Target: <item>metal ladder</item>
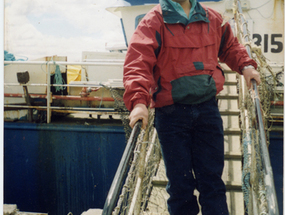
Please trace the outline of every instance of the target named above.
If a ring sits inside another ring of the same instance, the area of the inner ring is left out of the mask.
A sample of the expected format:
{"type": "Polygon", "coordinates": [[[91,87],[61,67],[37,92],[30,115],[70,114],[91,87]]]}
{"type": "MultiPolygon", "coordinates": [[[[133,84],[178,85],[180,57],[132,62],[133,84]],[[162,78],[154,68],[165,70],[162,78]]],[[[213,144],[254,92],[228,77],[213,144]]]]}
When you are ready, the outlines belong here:
{"type": "MultiPolygon", "coordinates": [[[[239,116],[240,112],[238,106],[237,81],[237,73],[230,70],[225,64],[221,64],[224,71],[226,80],[223,91],[217,95],[218,103],[221,115],[224,123],[225,163],[224,171],[222,177],[226,185],[227,191],[227,202],[230,215],[239,215],[244,214],[244,204],[243,195],[241,187],[242,181],[242,164],[241,141],[241,131],[239,121],[239,116]]],[[[143,215],[168,215],[166,200],[169,197],[165,189],[167,182],[163,160],[161,160],[160,166],[156,175],[153,181],[153,189],[148,202],[148,206],[143,215]]]]}

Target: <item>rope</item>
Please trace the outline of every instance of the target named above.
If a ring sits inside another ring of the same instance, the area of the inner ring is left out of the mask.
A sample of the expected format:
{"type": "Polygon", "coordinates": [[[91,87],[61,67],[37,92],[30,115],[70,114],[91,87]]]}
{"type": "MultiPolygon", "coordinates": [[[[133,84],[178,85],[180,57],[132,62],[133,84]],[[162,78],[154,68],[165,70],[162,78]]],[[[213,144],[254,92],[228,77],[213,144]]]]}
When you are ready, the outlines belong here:
{"type": "MultiPolygon", "coordinates": [[[[259,132],[257,126],[258,124],[255,113],[254,94],[251,90],[245,90],[246,98],[240,100],[240,108],[243,113],[247,112],[247,116],[250,125],[248,129],[244,124],[241,125],[244,136],[242,144],[243,150],[243,158],[242,189],[247,213],[251,214],[268,215],[268,208],[266,194],[266,190],[264,184],[264,178],[262,161],[259,142],[259,132]]],[[[261,47],[255,46],[249,36],[248,26],[247,22],[242,22],[242,17],[245,19],[243,14],[239,13],[237,6],[239,0],[235,0],[233,10],[238,37],[240,43],[249,48],[252,54],[252,58],[257,62],[258,66],[257,71],[260,73],[261,83],[258,87],[260,103],[262,104],[262,109],[264,126],[267,134],[267,141],[269,145],[269,133],[271,126],[269,119],[271,118],[270,109],[272,97],[274,101],[281,100],[283,95],[276,93],[276,86],[283,86],[281,82],[268,63],[264,55],[262,54],[261,47]],[[243,33],[243,27],[246,27],[247,33],[243,33]],[[248,42],[244,41],[248,38],[248,42]],[[269,71],[270,75],[266,75],[269,71]]],[[[284,67],[278,74],[281,76],[284,72],[284,67]]],[[[239,92],[243,91],[240,87],[239,92]]],[[[245,120],[241,120],[242,124],[245,120]]]]}
{"type": "MultiPolygon", "coordinates": [[[[136,146],[134,153],[125,182],[115,208],[112,215],[127,215],[131,213],[138,214],[142,214],[146,208],[149,201],[150,194],[152,190],[152,182],[153,178],[157,171],[161,157],[160,146],[156,133],[154,126],[153,128],[154,116],[154,111],[149,110],[149,114],[148,125],[146,129],[142,129],[137,141],[136,146]],[[130,208],[131,204],[135,207],[130,208]],[[139,190],[139,193],[134,191],[139,190]],[[140,184],[140,187],[137,186],[140,184]]],[[[115,101],[114,107],[120,114],[121,119],[126,133],[126,140],[128,140],[131,129],[129,125],[129,112],[125,106],[123,99],[124,90],[116,88],[109,87],[102,84],[100,85],[109,90],[111,94],[115,101]]],[[[164,198],[161,194],[161,199],[164,200],[164,198]]]]}
{"type": "Polygon", "coordinates": [[[250,182],[251,174],[250,169],[251,171],[250,164],[251,155],[249,152],[249,147],[251,147],[251,141],[249,137],[249,135],[244,135],[243,142],[243,155],[244,155],[243,159],[244,165],[243,164],[242,179],[242,189],[244,196],[244,201],[246,206],[246,210],[248,213],[250,198],[250,182]]]}
{"type": "MultiPolygon", "coordinates": [[[[62,76],[59,65],[56,64],[56,67],[54,77],[54,84],[58,84],[60,85],[65,84],[65,82],[63,78],[62,77],[62,76]]],[[[65,86],[55,86],[56,92],[63,90],[67,89],[66,88],[65,86]]]]}

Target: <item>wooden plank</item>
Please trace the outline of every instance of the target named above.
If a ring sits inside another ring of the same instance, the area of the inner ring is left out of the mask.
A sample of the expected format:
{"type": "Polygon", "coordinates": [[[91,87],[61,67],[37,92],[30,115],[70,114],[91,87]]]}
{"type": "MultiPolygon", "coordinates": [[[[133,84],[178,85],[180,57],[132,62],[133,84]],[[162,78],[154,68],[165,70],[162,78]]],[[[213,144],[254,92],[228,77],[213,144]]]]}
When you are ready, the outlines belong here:
{"type": "Polygon", "coordinates": [[[241,129],[237,128],[225,128],[224,131],[224,135],[241,135],[241,129]]]}
{"type": "Polygon", "coordinates": [[[215,97],[218,99],[230,99],[235,100],[239,98],[239,95],[237,94],[219,94],[215,97]]]}
{"type": "Polygon", "coordinates": [[[225,73],[236,73],[236,72],[229,69],[226,69],[222,71],[225,73]]]}
{"type": "Polygon", "coordinates": [[[234,116],[232,115],[238,116],[240,114],[240,110],[226,109],[220,109],[220,114],[223,115],[229,115],[234,116]]]}
{"type": "MultiPolygon", "coordinates": [[[[241,191],[241,184],[238,182],[231,181],[227,181],[225,182],[224,182],[226,186],[227,190],[234,190],[241,191]]],[[[152,180],[153,186],[158,187],[164,187],[162,188],[166,187],[166,186],[168,182],[168,180],[157,180],[154,178],[153,182],[152,180]]]]}
{"type": "Polygon", "coordinates": [[[227,160],[242,160],[242,156],[241,152],[226,152],[224,156],[224,159],[227,160]]]}
{"type": "Polygon", "coordinates": [[[237,84],[237,80],[227,80],[229,81],[225,81],[224,85],[229,86],[236,86],[237,84]]]}
{"type": "Polygon", "coordinates": [[[3,207],[3,214],[6,215],[15,215],[17,212],[18,211],[17,206],[16,204],[4,204],[3,207]]]}
{"type": "Polygon", "coordinates": [[[49,215],[47,213],[43,213],[31,212],[18,212],[17,215],[49,215]]]}

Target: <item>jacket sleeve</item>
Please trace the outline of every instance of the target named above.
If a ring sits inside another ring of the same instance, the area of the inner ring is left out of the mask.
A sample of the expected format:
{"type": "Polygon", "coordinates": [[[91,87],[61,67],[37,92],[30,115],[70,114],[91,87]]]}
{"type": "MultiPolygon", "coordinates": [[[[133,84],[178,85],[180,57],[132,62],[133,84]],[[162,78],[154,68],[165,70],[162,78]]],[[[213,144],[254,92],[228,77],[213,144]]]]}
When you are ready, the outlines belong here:
{"type": "Polygon", "coordinates": [[[141,103],[149,107],[151,100],[150,89],[153,83],[153,70],[157,60],[156,53],[159,48],[159,41],[157,38],[160,32],[159,27],[160,29],[159,19],[154,15],[150,17],[147,13],[148,18],[144,18],[140,23],[134,33],[131,39],[125,59],[123,80],[125,89],[124,97],[123,98],[127,109],[131,111],[136,104],[141,103]]]}
{"type": "Polygon", "coordinates": [[[257,68],[257,65],[255,61],[250,58],[244,46],[238,42],[237,38],[233,35],[230,24],[228,22],[221,28],[222,30],[222,35],[220,47],[219,52],[219,57],[220,61],[226,63],[232,70],[237,72],[242,75],[242,69],[246,66],[251,65],[257,68]]]}

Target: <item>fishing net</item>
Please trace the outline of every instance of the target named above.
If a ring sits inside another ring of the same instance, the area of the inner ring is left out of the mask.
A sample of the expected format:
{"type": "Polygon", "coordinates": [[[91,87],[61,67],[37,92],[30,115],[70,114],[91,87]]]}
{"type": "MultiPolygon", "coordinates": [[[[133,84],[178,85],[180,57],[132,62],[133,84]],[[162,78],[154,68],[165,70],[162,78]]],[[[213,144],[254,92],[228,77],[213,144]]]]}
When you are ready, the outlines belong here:
{"type": "MultiPolygon", "coordinates": [[[[154,121],[154,110],[149,110],[149,114],[148,125],[145,130],[142,129],[139,135],[130,165],[128,173],[116,206],[112,215],[139,214],[147,208],[148,201],[153,187],[152,180],[156,173],[158,168],[161,157],[160,147],[156,131],[153,125],[154,121]]],[[[123,96],[124,90],[116,88],[110,88],[108,87],[115,102],[114,106],[116,111],[118,111],[120,115],[126,134],[127,141],[132,130],[129,125],[129,118],[128,120],[129,113],[123,101],[123,96]]]]}
{"type": "Polygon", "coordinates": [[[102,86],[110,91],[111,95],[114,100],[114,107],[115,111],[119,112],[120,118],[122,122],[126,136],[126,141],[128,140],[132,130],[130,126],[129,125],[129,118],[128,118],[130,113],[128,109],[126,107],[123,100],[124,89],[118,88],[114,88],[103,85],[102,86]]]}
{"type": "Polygon", "coordinates": [[[155,175],[158,168],[161,156],[159,143],[156,132],[155,128],[153,126],[154,113],[151,110],[149,113],[149,124],[146,130],[142,130],[138,138],[131,165],[120,196],[116,207],[112,215],[123,214],[140,214],[147,206],[148,201],[152,188],[152,180],[155,175]]]}
{"type": "MultiPolygon", "coordinates": [[[[256,115],[255,102],[255,95],[252,90],[248,90],[244,84],[241,84],[242,80],[241,78],[239,81],[239,107],[241,111],[241,126],[243,134],[242,146],[243,150],[243,158],[242,189],[244,194],[244,198],[247,214],[261,214],[265,215],[268,214],[268,203],[266,197],[266,192],[268,192],[265,187],[264,167],[262,160],[262,153],[260,149],[260,136],[257,124],[263,122],[258,122],[256,115]]],[[[257,47],[251,40],[248,29],[247,22],[244,22],[245,19],[243,14],[238,11],[238,1],[235,0],[233,12],[234,14],[237,36],[240,42],[251,51],[252,57],[258,64],[258,72],[260,73],[261,83],[258,87],[259,96],[262,112],[267,144],[269,144],[269,132],[271,129],[271,125],[270,121],[271,117],[270,109],[271,105],[271,101],[277,101],[282,99],[283,95],[276,93],[276,86],[284,86],[280,80],[284,72],[283,70],[275,74],[261,51],[261,47],[257,47]]]]}

